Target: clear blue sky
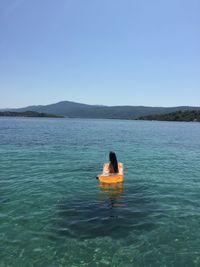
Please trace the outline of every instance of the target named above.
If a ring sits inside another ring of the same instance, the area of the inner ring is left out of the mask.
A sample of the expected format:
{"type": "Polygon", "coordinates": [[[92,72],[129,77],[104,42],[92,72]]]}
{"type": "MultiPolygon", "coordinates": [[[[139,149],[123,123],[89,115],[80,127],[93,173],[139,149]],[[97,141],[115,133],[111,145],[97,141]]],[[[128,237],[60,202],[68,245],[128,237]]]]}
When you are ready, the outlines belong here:
{"type": "Polygon", "coordinates": [[[0,108],[11,107],[20,107],[32,104],[47,104],[65,100],[69,100],[91,104],[122,105],[139,105],[162,106],[193,105],[200,107],[200,0],[194,0],[43,0],[0,0],[0,108]]]}

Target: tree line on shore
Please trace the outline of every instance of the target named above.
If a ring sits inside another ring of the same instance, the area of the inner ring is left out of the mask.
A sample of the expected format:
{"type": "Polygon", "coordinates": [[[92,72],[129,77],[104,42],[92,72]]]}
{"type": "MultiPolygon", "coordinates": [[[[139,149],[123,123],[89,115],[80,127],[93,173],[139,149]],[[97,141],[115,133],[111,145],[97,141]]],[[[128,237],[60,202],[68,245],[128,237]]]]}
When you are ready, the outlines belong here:
{"type": "Polygon", "coordinates": [[[19,117],[40,117],[57,118],[63,118],[63,116],[59,116],[57,115],[51,114],[40,112],[30,111],[20,112],[6,111],[2,111],[1,113],[0,111],[0,116],[4,116],[19,117]]]}
{"type": "Polygon", "coordinates": [[[150,120],[167,121],[189,121],[187,122],[191,121],[195,121],[200,122],[200,112],[199,110],[195,110],[189,111],[189,110],[187,111],[178,111],[165,114],[160,114],[152,115],[142,116],[137,119],[142,120],[150,120]]]}
{"type": "MultiPolygon", "coordinates": [[[[155,114],[151,115],[139,116],[136,119],[131,116],[124,119],[148,120],[167,121],[195,121],[200,122],[200,110],[190,110],[182,111],[184,110],[180,110],[178,111],[169,113],[155,114]]],[[[10,111],[2,111],[1,113],[0,111],[0,116],[22,117],[38,117],[57,118],[64,118],[64,116],[46,113],[44,112],[26,111],[22,112],[10,111]]],[[[111,119],[116,119],[116,117],[111,117],[111,119]]],[[[120,117],[117,119],[121,119],[120,117]]]]}

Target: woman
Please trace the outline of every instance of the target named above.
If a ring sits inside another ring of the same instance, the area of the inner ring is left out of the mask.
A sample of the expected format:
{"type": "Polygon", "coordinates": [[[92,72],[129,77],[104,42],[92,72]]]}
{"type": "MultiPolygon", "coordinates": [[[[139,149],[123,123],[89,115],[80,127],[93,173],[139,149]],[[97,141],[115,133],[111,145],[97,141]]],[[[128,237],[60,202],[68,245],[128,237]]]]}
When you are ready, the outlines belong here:
{"type": "Polygon", "coordinates": [[[109,173],[118,173],[119,171],[118,167],[118,163],[117,158],[115,153],[111,151],[109,155],[110,162],[109,165],[109,173]]]}

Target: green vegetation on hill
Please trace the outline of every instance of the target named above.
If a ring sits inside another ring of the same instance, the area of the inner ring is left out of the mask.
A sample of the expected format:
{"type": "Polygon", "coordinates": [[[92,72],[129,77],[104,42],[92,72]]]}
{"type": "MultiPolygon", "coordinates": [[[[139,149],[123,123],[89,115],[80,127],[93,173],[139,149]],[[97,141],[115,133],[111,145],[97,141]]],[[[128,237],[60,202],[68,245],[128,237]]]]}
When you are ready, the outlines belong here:
{"type": "Polygon", "coordinates": [[[53,115],[54,114],[41,113],[33,111],[18,112],[6,111],[2,111],[4,112],[0,112],[0,116],[7,116],[22,117],[40,117],[55,118],[63,118],[63,116],[53,115]]]}
{"type": "Polygon", "coordinates": [[[166,114],[158,114],[154,115],[142,116],[137,119],[142,120],[150,120],[167,121],[185,121],[187,122],[192,121],[196,121],[200,122],[200,111],[198,110],[191,110],[193,111],[188,110],[186,111],[179,111],[166,114]]]}

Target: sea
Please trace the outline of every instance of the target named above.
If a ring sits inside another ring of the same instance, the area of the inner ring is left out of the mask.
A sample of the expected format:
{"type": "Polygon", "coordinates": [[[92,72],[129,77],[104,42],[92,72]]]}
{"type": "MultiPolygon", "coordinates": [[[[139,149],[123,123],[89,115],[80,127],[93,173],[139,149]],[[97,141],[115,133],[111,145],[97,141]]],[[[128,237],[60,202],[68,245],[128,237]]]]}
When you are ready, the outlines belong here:
{"type": "Polygon", "coordinates": [[[168,122],[127,120],[30,118],[1,117],[0,122],[0,267],[107,267],[200,267],[200,123],[188,122],[168,122]],[[108,162],[109,151],[115,151],[118,161],[124,163],[124,182],[117,184],[101,184],[95,177],[102,172],[103,163],[108,162]]]}

